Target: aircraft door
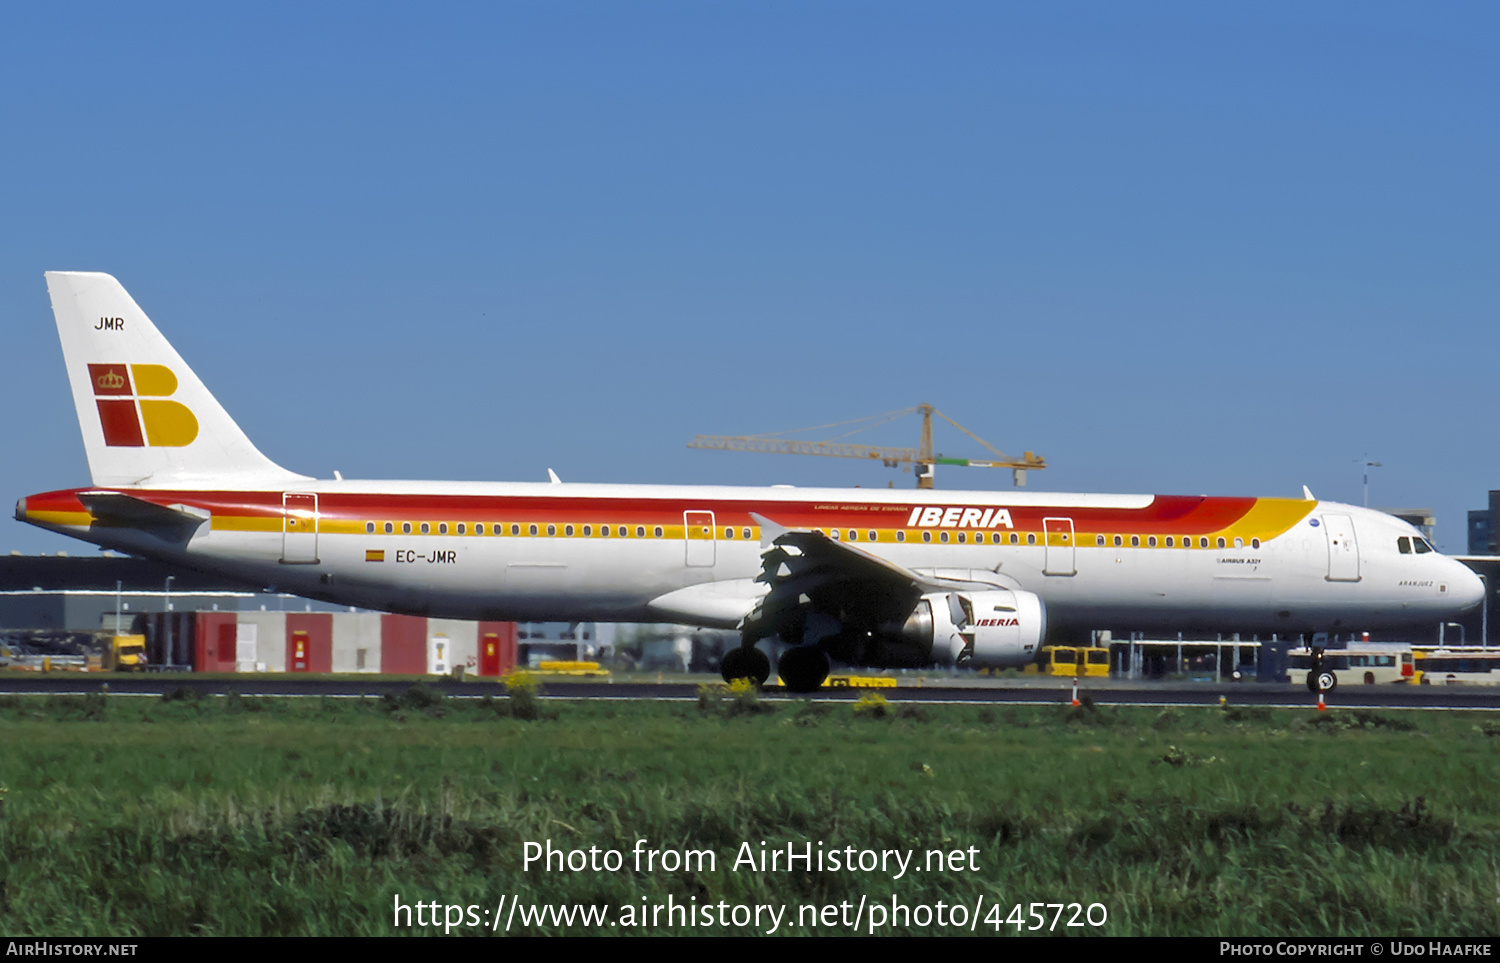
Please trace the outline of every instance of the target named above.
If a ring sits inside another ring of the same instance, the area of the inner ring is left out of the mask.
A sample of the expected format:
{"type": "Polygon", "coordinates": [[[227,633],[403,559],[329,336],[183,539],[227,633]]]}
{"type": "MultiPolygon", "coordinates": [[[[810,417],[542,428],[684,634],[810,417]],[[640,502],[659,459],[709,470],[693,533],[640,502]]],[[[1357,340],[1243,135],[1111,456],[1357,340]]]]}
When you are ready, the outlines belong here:
{"type": "Polygon", "coordinates": [[[1071,576],[1076,574],[1074,526],[1072,518],[1044,518],[1045,548],[1044,574],[1049,575],[1071,576]]]}
{"type": "Polygon", "coordinates": [[[1361,579],[1358,547],[1351,516],[1342,514],[1330,514],[1322,516],[1328,549],[1328,573],[1326,577],[1328,581],[1357,581],[1361,579]]]}
{"type": "Polygon", "coordinates": [[[283,494],[283,552],[280,561],[287,564],[310,564],[318,562],[317,547],[318,512],[317,495],[313,493],[296,493],[288,492],[283,494]]]}
{"type": "Polygon", "coordinates": [[[685,563],[688,567],[712,567],[716,560],[715,521],[713,512],[705,511],[684,511],[685,563]]]}

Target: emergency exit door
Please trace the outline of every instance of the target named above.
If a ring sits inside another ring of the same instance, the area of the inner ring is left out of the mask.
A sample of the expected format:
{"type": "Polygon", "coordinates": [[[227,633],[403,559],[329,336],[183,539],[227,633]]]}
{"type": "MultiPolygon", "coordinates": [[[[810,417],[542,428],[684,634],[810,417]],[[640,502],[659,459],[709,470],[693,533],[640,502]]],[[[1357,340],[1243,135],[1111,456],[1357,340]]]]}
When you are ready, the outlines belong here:
{"type": "Polygon", "coordinates": [[[1044,574],[1049,575],[1071,576],[1076,574],[1074,525],[1072,518],[1044,518],[1045,555],[1044,574]]]}
{"type": "Polygon", "coordinates": [[[690,567],[710,567],[715,564],[716,556],[715,524],[714,513],[707,511],[684,511],[685,564],[690,567]]]}
{"type": "Polygon", "coordinates": [[[280,562],[290,564],[312,564],[318,562],[317,547],[318,512],[317,495],[313,493],[288,493],[283,494],[283,551],[280,562]]]}

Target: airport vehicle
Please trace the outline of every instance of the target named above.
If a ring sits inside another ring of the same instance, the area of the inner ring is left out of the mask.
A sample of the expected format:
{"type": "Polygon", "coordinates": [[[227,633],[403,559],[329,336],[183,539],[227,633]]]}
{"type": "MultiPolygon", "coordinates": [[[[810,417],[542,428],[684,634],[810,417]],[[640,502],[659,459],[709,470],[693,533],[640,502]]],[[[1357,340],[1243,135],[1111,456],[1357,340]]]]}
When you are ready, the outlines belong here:
{"type": "Polygon", "coordinates": [[[1058,676],[1108,677],[1110,673],[1110,651],[1107,647],[1048,645],[1042,648],[1044,670],[1047,674],[1058,676]]]}
{"type": "Polygon", "coordinates": [[[144,635],[123,635],[117,634],[110,637],[103,653],[102,667],[108,671],[143,671],[147,665],[144,635]]]}
{"type": "Polygon", "coordinates": [[[1441,556],[1408,524],[1383,513],[1313,499],[1232,497],[578,484],[506,483],[327,480],[293,473],[270,461],[255,447],[117,281],[105,273],[51,272],[47,278],[93,484],[23,497],[16,518],[109,548],[346,605],[466,619],[644,621],[740,629],[742,642],[721,663],[725,678],[768,678],[770,660],[755,644],[774,637],[790,646],[777,664],[784,686],[805,692],[819,687],[833,661],[875,667],[950,665],[1001,667],[1032,663],[1046,639],[1062,642],[1099,627],[1293,633],[1394,627],[1448,620],[1481,601],[1481,581],[1461,563],[1441,556]]]}
{"type": "Polygon", "coordinates": [[[1493,685],[1500,684],[1500,650],[1469,647],[1421,649],[1414,653],[1415,669],[1413,683],[1423,685],[1442,685],[1465,684],[1493,685]]]}

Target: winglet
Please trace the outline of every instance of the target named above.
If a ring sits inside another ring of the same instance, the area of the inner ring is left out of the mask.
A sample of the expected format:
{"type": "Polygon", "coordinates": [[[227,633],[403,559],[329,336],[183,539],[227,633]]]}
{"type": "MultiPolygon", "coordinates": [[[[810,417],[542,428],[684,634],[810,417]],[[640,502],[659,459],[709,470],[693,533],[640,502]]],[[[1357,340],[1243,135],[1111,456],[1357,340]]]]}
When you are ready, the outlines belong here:
{"type": "Polygon", "coordinates": [[[549,468],[547,469],[549,478],[551,484],[560,484],[562,483],[560,478],[553,469],[549,468]]]}
{"type": "Polygon", "coordinates": [[[1305,485],[1302,488],[1304,500],[1314,501],[1316,500],[1309,487],[1305,485]]]}
{"type": "Polygon", "coordinates": [[[751,512],[750,516],[760,528],[760,546],[764,550],[774,543],[776,539],[787,533],[789,529],[755,512],[751,512]]]}

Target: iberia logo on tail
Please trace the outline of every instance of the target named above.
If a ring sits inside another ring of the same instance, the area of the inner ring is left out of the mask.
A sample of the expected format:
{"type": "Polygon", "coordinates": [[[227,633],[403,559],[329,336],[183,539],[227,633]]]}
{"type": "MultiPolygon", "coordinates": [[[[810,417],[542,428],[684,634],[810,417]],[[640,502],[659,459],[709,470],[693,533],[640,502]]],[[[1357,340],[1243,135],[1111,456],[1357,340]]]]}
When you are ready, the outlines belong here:
{"type": "Polygon", "coordinates": [[[166,366],[155,364],[89,364],[88,368],[106,445],[120,447],[183,447],[194,441],[198,433],[198,421],[190,409],[181,403],[167,399],[176,391],[178,384],[175,374],[166,366]]]}

